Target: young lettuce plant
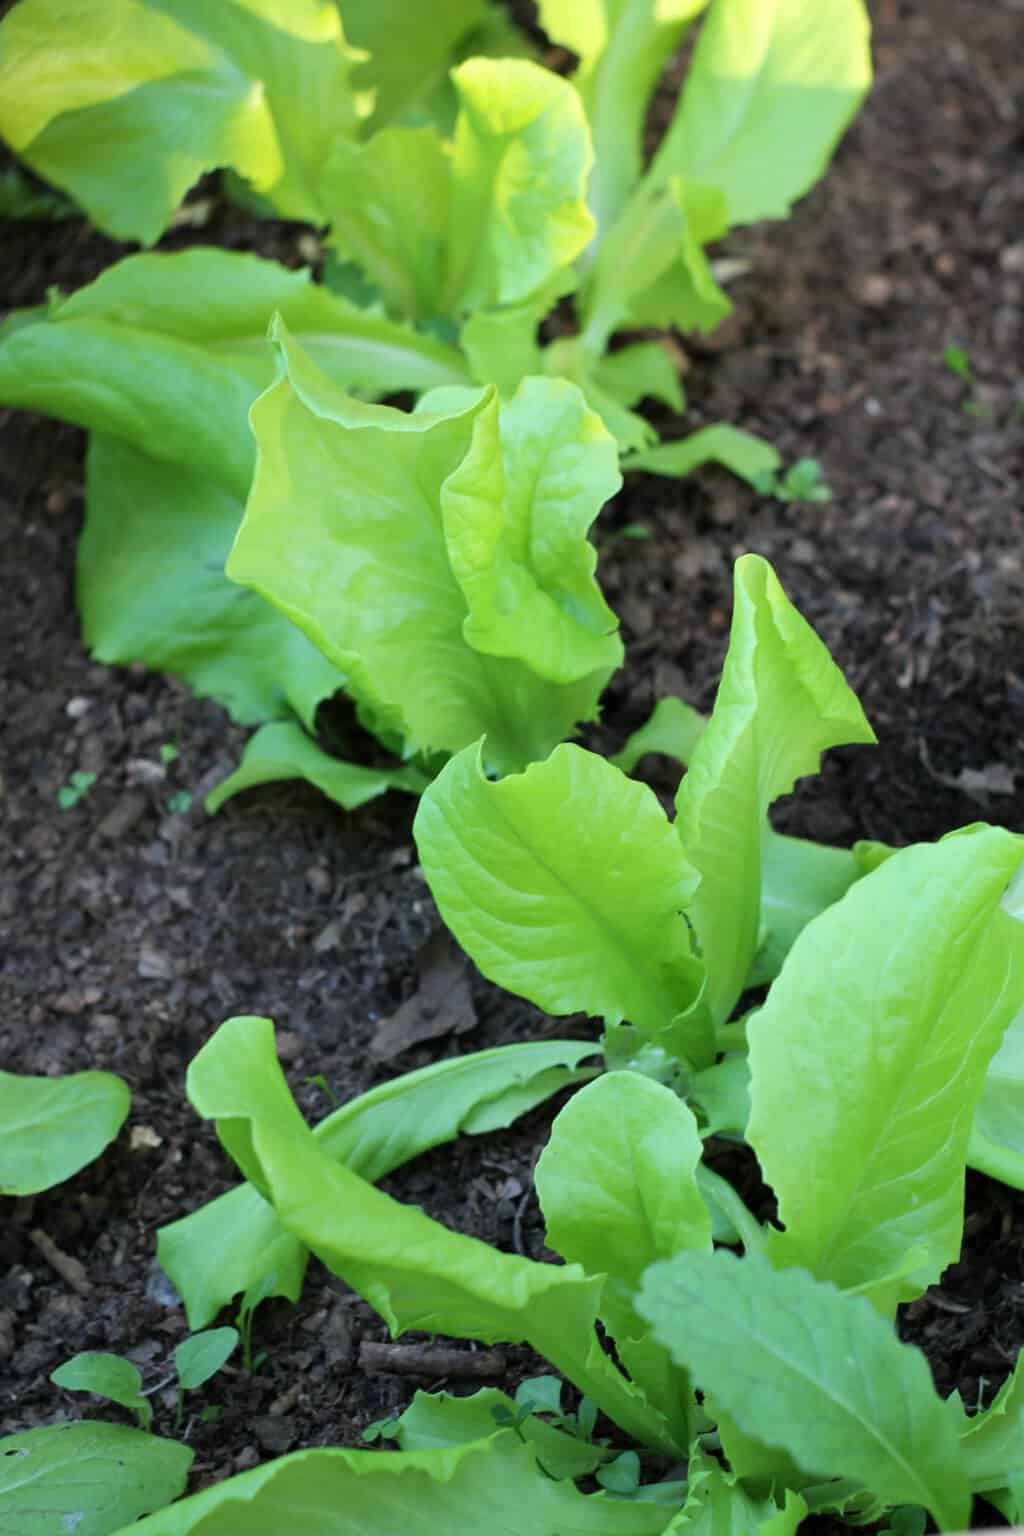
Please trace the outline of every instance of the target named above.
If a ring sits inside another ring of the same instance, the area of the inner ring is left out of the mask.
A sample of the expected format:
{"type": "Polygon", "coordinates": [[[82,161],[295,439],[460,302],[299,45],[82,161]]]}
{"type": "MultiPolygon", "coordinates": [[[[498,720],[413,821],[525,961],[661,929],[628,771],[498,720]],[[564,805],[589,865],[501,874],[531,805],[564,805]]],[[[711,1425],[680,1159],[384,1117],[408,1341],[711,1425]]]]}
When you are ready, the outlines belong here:
{"type": "MultiPolygon", "coordinates": [[[[701,1116],[704,1129],[743,1137],[750,1108],[745,1022],[732,1016],[744,990],[773,980],[803,926],[892,853],[876,844],[836,850],[774,833],[768,809],[800,776],[814,771],[826,746],[875,740],[860,707],[820,640],[787,600],[767,562],[749,555],[737,562],[731,638],[714,710],[707,724],[681,706],[651,722],[624,761],[651,747],[673,750],[690,763],[676,796],[676,820],[670,823],[653,793],[602,758],[567,745],[521,774],[494,783],[484,775],[475,748],[456,755],[421,801],[415,831],[423,869],[445,921],[486,976],[556,1015],[582,1011],[605,1021],[604,1048],[609,1061],[635,1063],[680,1085],[701,1116]]],[[[971,1165],[1019,1183],[1024,1143],[1024,1076],[1020,1047],[1022,1024],[1013,1024],[993,1064],[970,1149],[971,1165]]]]}
{"type": "Polygon", "coordinates": [[[533,379],[500,406],[493,390],[472,389],[459,352],[404,325],[365,313],[297,274],[251,257],[201,249],[178,256],[133,256],[66,301],[12,316],[0,334],[0,399],[57,415],[93,430],[87,464],[87,517],[78,557],[78,593],[86,639],[95,655],[108,662],[138,661],[179,674],[245,723],[272,722],[252,740],[242,769],[214,793],[211,809],[242,787],[278,778],[304,776],[349,809],[393,786],[417,794],[429,780],[432,754],[455,751],[487,730],[501,769],[524,766],[593,715],[603,684],[622,659],[615,621],[597,589],[587,527],[620,483],[614,444],[574,387],[556,380],[533,379]],[[363,720],[401,760],[370,767],[332,757],[313,738],[317,709],[343,687],[356,699],[363,720]],[[362,404],[344,391],[378,396],[401,381],[424,394],[414,414],[362,404]],[[276,609],[223,574],[253,479],[259,468],[231,572],[277,601],[276,609]],[[268,346],[262,331],[276,307],[277,346],[268,346]],[[201,313],[194,292],[209,296],[201,313]]]}
{"type": "Polygon", "coordinates": [[[906,1505],[926,1511],[942,1531],[966,1526],[974,1493],[1016,1513],[1022,1398],[1016,1373],[991,1410],[975,1417],[936,1394],[924,1356],[895,1335],[895,1305],[920,1295],[960,1250],[966,1147],[988,1063],[1024,993],[1024,927],[1005,902],[1023,856],[1019,837],[982,825],[886,858],[799,933],[763,1006],[749,1022],[752,1111],[748,1135],[777,1198],[780,1225],[762,1226],[727,1185],[703,1165],[699,1123],[677,1092],[638,1071],[613,1070],[583,1086],[556,1118],[535,1179],[557,1265],[496,1252],[376,1190],[304,1125],[278,1066],[268,1021],[229,1020],[191,1065],[188,1095],[290,1236],[308,1247],[379,1312],[395,1335],[413,1328],[473,1339],[530,1343],[633,1443],[642,1480],[614,1479],[621,1492],[582,1493],[575,1483],[609,1459],[605,1444],[589,1446],[492,1391],[467,1399],[417,1397],[393,1430],[400,1452],[304,1450],[203,1492],[144,1521],[139,1536],[180,1536],[225,1528],[242,1512],[255,1532],[314,1508],[325,1532],[504,1529],[672,1533],[711,1519],[751,1531],[792,1532],[808,1512],[872,1521],[906,1505]],[[652,1481],[650,1452],[686,1465],[686,1480],[652,1481]]]}

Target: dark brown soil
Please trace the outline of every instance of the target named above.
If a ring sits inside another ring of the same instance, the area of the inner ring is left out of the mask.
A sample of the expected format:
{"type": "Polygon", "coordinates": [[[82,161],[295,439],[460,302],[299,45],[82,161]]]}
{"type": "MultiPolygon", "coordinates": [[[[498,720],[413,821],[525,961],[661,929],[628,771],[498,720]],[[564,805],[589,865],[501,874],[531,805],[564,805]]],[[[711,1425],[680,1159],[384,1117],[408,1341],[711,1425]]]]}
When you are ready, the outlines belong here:
{"type": "MultiPolygon", "coordinates": [[[[788,458],[818,457],[836,497],[828,507],[773,504],[712,471],[683,484],[636,476],[603,518],[599,536],[603,585],[622,619],[629,663],[609,691],[599,743],[616,746],[666,692],[709,706],[727,636],[732,559],[749,548],[766,555],[858,689],[882,746],[833,754],[823,776],[782,809],[783,825],[827,841],[926,839],[981,817],[1024,830],[1024,783],[1019,764],[1024,705],[1022,522],[1024,215],[1024,19],[1019,0],[876,0],[877,86],[824,183],[787,223],[738,233],[728,250],[752,267],[733,287],[738,312],[712,343],[690,348],[688,428],[723,418],[770,437],[788,458]],[[1015,793],[960,788],[967,770],[1010,770],[1015,793]],[[942,362],[950,342],[968,351],[976,381],[969,389],[942,362]],[[650,532],[642,543],[615,534],[637,522],[650,532]]],[[[394,796],[347,817],[302,787],[259,790],[207,820],[200,793],[238,753],[243,733],[172,680],[94,665],[82,651],[73,602],[73,560],[82,507],[82,434],[39,418],[1,411],[3,868],[0,878],[0,1061],[7,1070],[50,1074],[100,1066],[124,1075],[134,1094],[130,1123],[109,1153],[67,1185],[32,1201],[0,1203],[0,1432],[82,1411],[46,1380],[55,1365],[84,1347],[128,1353],[156,1385],[187,1325],[153,1281],[154,1231],[231,1183],[225,1156],[183,1098],[186,1063],[227,1015],[258,1012],[275,1018],[287,1074],[312,1117],[330,1106],[305,1079],[320,1073],[341,1098],[438,1055],[566,1029],[473,977],[476,1029],[381,1068],[366,1051],[375,1025],[411,992],[418,952],[438,923],[410,842],[412,803],[394,796]],[[37,1228],[85,1268],[81,1292],[71,1289],[30,1240],[37,1228]],[[71,811],[60,813],[55,794],[75,768],[97,773],[95,788],[71,811]],[[149,771],[165,742],[181,750],[160,781],[149,771]],[[179,789],[195,794],[194,810],[172,815],[167,800],[179,789]]],[[[263,1308],[254,1340],[269,1356],[256,1376],[229,1367],[199,1399],[223,1406],[217,1423],[188,1425],[200,1484],[294,1446],[356,1443],[365,1424],[406,1401],[414,1382],[357,1368],[358,1341],[385,1337],[375,1317],[315,1265],[300,1305],[263,1308]]],[[[905,1332],[927,1350],[940,1386],[973,1400],[1005,1374],[1024,1338],[1024,1197],[971,1176],[964,1260],[906,1316],[905,1332]]],[[[551,1116],[539,1111],[513,1131],[426,1157],[388,1186],[462,1230],[535,1253],[541,1240],[530,1175],[551,1116]]],[[[0,225],[0,306],[40,302],[51,284],[77,288],[122,252],[75,221],[60,225],[0,225]]],[[[296,230],[255,225],[218,204],[203,236],[299,262],[296,230]]],[[[170,1432],[169,1388],[156,1394],[159,1424],[170,1432]]],[[[515,1381],[528,1363],[512,1350],[502,1381],[515,1381]]]]}

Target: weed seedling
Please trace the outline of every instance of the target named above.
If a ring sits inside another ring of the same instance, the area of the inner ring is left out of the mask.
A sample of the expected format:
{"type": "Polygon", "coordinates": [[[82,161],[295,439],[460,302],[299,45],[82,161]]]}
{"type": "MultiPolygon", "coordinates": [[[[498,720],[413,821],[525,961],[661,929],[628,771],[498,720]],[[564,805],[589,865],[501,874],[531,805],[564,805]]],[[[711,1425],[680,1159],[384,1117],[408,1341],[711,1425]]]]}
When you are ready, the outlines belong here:
{"type": "Polygon", "coordinates": [[[68,782],[58,790],[56,798],[59,808],[64,812],[71,810],[87,795],[97,779],[97,774],[81,770],[76,770],[70,774],[68,782]]]}

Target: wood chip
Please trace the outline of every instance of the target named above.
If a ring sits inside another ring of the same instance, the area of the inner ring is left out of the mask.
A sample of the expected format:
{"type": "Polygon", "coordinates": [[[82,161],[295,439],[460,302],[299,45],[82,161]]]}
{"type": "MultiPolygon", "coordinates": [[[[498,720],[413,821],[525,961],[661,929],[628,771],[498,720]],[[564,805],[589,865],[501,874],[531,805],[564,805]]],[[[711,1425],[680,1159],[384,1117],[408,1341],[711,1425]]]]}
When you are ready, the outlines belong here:
{"type": "Polygon", "coordinates": [[[365,1372],[421,1376],[432,1378],[490,1379],[501,1377],[506,1370],[506,1357],[501,1350],[468,1351],[451,1347],[366,1341],[359,1346],[359,1365],[365,1372]]]}
{"type": "Polygon", "coordinates": [[[84,1267],[78,1260],[62,1251],[44,1230],[35,1227],[29,1234],[31,1242],[44,1258],[68,1285],[80,1296],[89,1296],[93,1290],[84,1267]]]}

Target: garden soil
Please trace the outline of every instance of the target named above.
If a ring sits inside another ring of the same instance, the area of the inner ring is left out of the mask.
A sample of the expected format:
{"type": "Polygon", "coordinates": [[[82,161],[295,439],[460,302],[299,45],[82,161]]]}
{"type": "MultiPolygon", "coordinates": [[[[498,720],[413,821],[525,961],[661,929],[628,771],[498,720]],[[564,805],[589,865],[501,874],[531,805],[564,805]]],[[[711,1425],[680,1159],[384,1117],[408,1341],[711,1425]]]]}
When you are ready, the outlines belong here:
{"type": "MultiPolygon", "coordinates": [[[[712,470],[683,483],[635,475],[599,519],[600,577],[622,623],[628,658],[589,742],[614,749],[665,693],[710,707],[728,634],[732,561],[746,549],[765,554],[859,692],[881,744],[830,753],[824,773],[779,808],[779,825],[828,842],[925,840],[980,818],[1024,830],[1024,564],[1022,482],[1024,439],[1024,9],[1019,0],[876,0],[876,88],[824,182],[787,222],[736,233],[723,252],[746,267],[731,286],[736,312],[710,341],[676,343],[691,406],[686,421],[660,420],[669,436],[721,419],[766,435],[789,460],[817,457],[835,496],[829,505],[781,505],[712,470]],[[958,379],[942,361],[951,343],[968,353],[973,380],[958,379]]],[[[237,759],[245,733],[172,679],[97,665],[83,651],[73,599],[75,545],[81,521],[83,434],[37,417],[0,410],[0,741],[0,1065],[25,1074],[108,1068],[128,1080],[134,1100],[127,1128],[100,1160],[61,1188],[33,1199],[0,1201],[0,1433],[102,1410],[49,1384],[48,1373],[79,1349],[115,1350],[139,1363],[164,1432],[174,1432],[169,1355],[188,1327],[154,1264],[155,1231],[231,1185],[231,1171],[210,1127],[198,1121],[183,1095],[186,1064],[224,1018],[241,1013],[273,1017],[285,1072],[312,1119],[339,1099],[442,1056],[532,1037],[596,1033],[589,1020],[553,1021],[495,989],[445,949],[411,839],[412,801],[394,795],[347,816],[301,786],[255,790],[208,819],[201,795],[237,759]],[[436,987],[438,966],[458,1003],[459,1034],[401,1048],[421,977],[436,987]],[[62,813],[56,794],[76,769],[97,775],[90,793],[62,813]],[[385,1021],[393,1039],[386,1059],[369,1049],[385,1021]]],[[[258,1312],[253,1345],[267,1356],[255,1375],[231,1364],[195,1400],[221,1409],[213,1423],[188,1416],[196,1488],[294,1447],[358,1443],[366,1423],[401,1407],[416,1386],[466,1388],[466,1372],[508,1387],[539,1367],[522,1349],[466,1363],[433,1356],[370,1358],[385,1329],[342,1284],[314,1263],[300,1304],[269,1303],[258,1312]]],[[[1024,1196],[970,1175],[963,1260],[903,1318],[904,1332],[926,1350],[940,1389],[988,1398],[1024,1343],[1024,1196]]],[[[550,1122],[551,1106],[506,1132],[433,1153],[387,1182],[394,1194],[504,1249],[540,1256],[543,1236],[530,1175],[550,1122]]],[[[0,306],[27,305],[88,282],[123,251],[73,222],[0,226],[0,306]]],[[[215,181],[198,194],[206,225],[172,231],[166,249],[206,239],[301,264],[308,235],[247,220],[221,201],[215,181]]],[[[648,781],[667,799],[675,786],[671,764],[647,758],[648,781]]],[[[814,1085],[794,1083],[794,1113],[814,1085]]],[[[733,1158],[748,1190],[755,1171],[733,1158]]]]}

